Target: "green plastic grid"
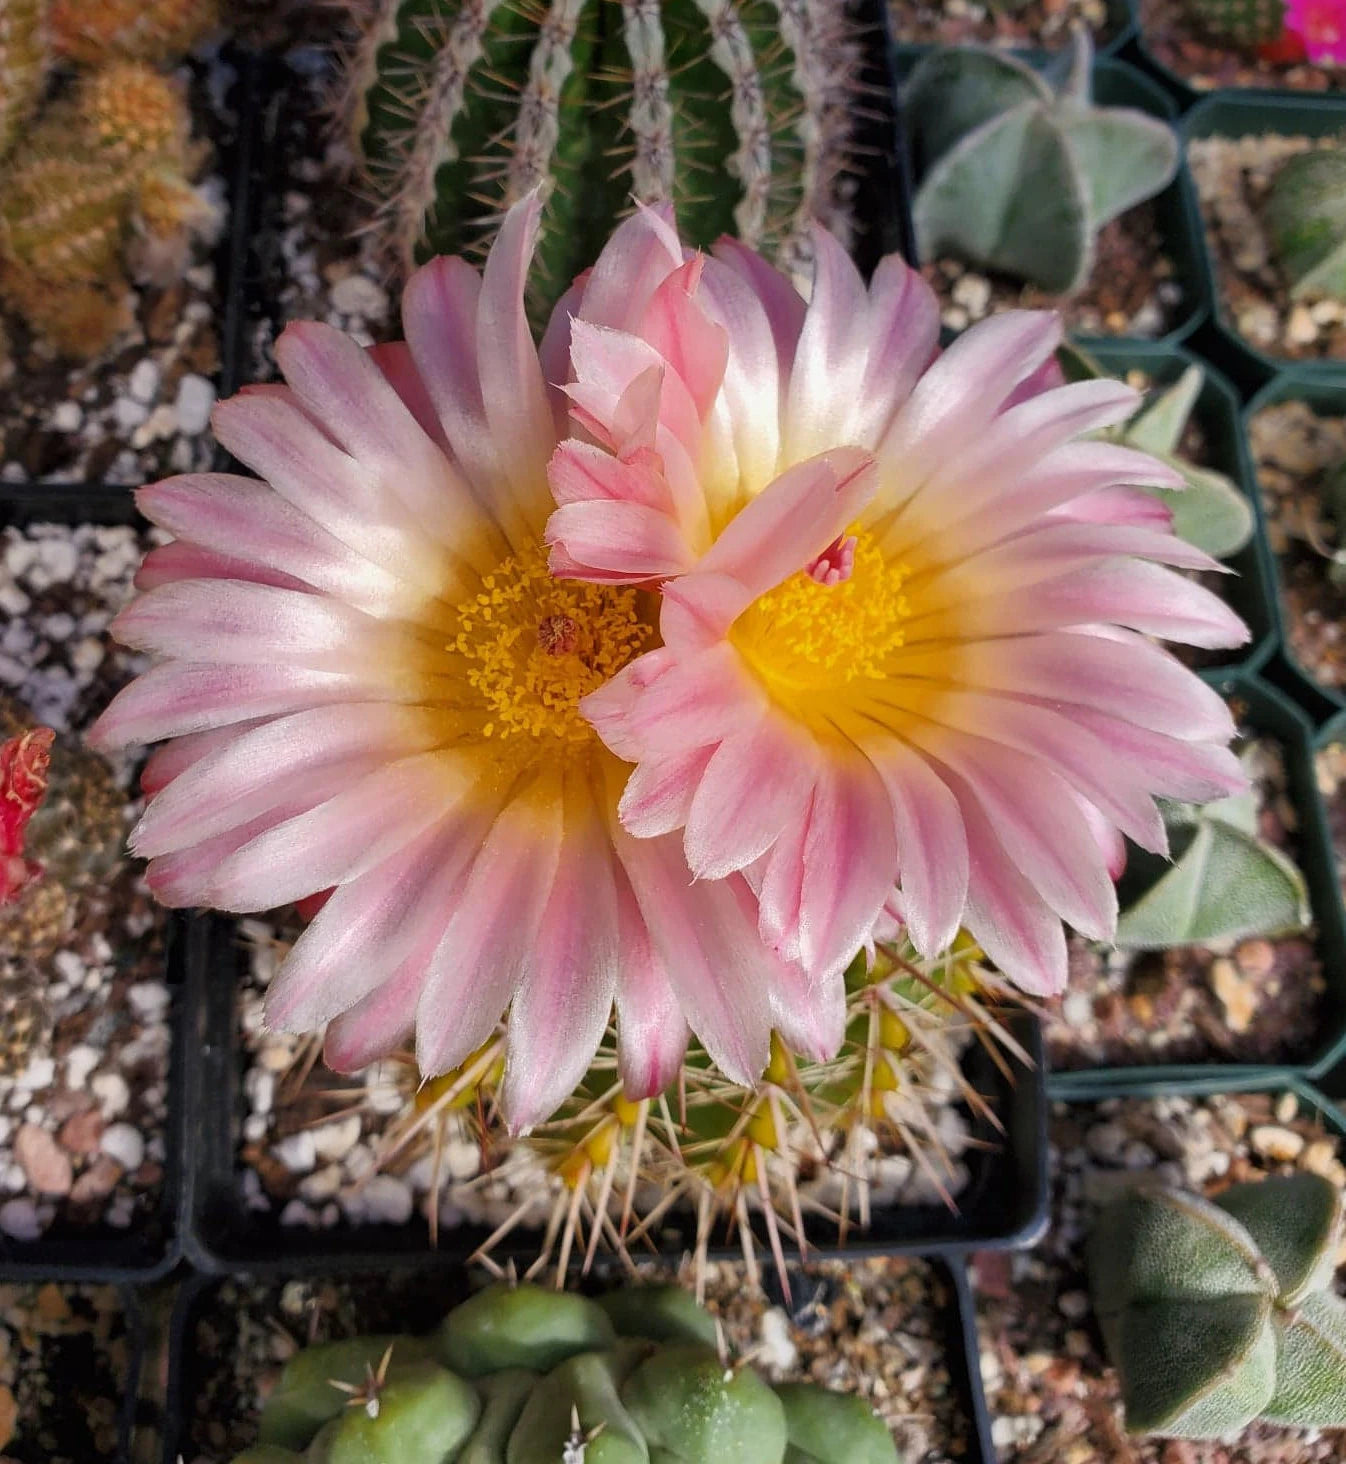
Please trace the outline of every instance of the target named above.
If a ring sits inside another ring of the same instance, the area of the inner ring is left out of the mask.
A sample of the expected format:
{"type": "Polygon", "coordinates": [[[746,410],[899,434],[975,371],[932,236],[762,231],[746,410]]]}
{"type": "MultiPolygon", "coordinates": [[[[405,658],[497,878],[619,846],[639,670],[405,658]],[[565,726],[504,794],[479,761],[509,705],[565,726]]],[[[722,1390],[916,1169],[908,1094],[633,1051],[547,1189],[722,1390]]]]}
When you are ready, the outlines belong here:
{"type": "MultiPolygon", "coordinates": [[[[1209,271],[1205,268],[1200,216],[1194,185],[1182,160],[1176,178],[1154,201],[1157,223],[1165,249],[1174,263],[1176,280],[1181,284],[1187,309],[1179,323],[1154,343],[1177,345],[1186,340],[1202,323],[1210,311],[1209,271]]],[[[1157,83],[1134,67],[1114,59],[1101,58],[1095,61],[1092,79],[1095,100],[1103,106],[1133,107],[1177,126],[1177,110],[1172,100],[1157,83]]],[[[901,86],[920,57],[931,48],[900,45],[894,46],[894,68],[899,84],[899,116],[902,111],[901,86]]],[[[917,175],[909,131],[904,127],[913,192],[917,175]]],[[[1043,64],[1048,53],[1018,53],[1031,64],[1043,64]]]]}
{"type": "MultiPolygon", "coordinates": [[[[1338,382],[1289,370],[1279,374],[1256,394],[1243,410],[1243,425],[1251,462],[1251,419],[1266,407],[1293,400],[1305,401],[1317,412],[1335,417],[1346,416],[1346,375],[1338,382]]],[[[1279,562],[1268,544],[1266,556],[1269,571],[1270,601],[1275,637],[1283,661],[1318,697],[1338,712],[1346,709],[1346,688],[1333,688],[1322,683],[1305,667],[1291,649],[1287,635],[1283,585],[1279,562]]],[[[1260,484],[1257,479],[1256,464],[1252,462],[1252,481],[1258,502],[1259,519],[1264,522],[1265,511],[1260,484]]]]}
{"type": "Polygon", "coordinates": [[[1217,368],[1186,346],[1175,343],[1103,337],[1076,337],[1074,342],[1109,371],[1121,375],[1132,368],[1145,372],[1159,387],[1171,384],[1193,363],[1204,369],[1205,380],[1193,414],[1205,433],[1211,466],[1231,478],[1250,502],[1254,513],[1254,536],[1247,546],[1227,562],[1235,574],[1228,579],[1226,599],[1248,624],[1253,636],[1248,646],[1234,661],[1202,669],[1202,678],[1216,684],[1238,673],[1253,674],[1276,649],[1278,624],[1273,610],[1274,586],[1259,497],[1253,486],[1253,469],[1241,418],[1241,400],[1235,388],[1217,368]]]}
{"type": "MultiPolygon", "coordinates": [[[[1184,143],[1210,136],[1235,137],[1264,132],[1287,136],[1323,136],[1346,133],[1346,95],[1310,96],[1289,92],[1230,90],[1209,95],[1184,116],[1179,126],[1184,143]]],[[[1242,338],[1229,321],[1220,294],[1218,275],[1193,186],[1193,201],[1196,211],[1198,258],[1196,267],[1203,276],[1201,290],[1210,308],[1212,329],[1232,359],[1226,368],[1235,377],[1246,371],[1260,384],[1283,370],[1346,384],[1346,360],[1298,360],[1261,351],[1242,338]]]]}
{"type": "Polygon", "coordinates": [[[1328,830],[1327,817],[1315,777],[1313,728],[1302,710],[1258,676],[1234,675],[1213,683],[1224,696],[1242,699],[1248,706],[1247,720],[1254,729],[1274,736],[1284,744],[1291,801],[1300,818],[1296,860],[1307,881],[1317,934],[1316,947],[1327,983],[1324,1032],[1302,1061],[1290,1063],[1237,1063],[1218,1060],[1109,1066],[1048,1074],[1049,1096],[1055,1096],[1058,1088],[1118,1091],[1149,1083],[1159,1086],[1200,1081],[1227,1086],[1255,1078],[1291,1074],[1315,1077],[1333,1067],[1346,1053],[1346,919],[1328,830]]]}

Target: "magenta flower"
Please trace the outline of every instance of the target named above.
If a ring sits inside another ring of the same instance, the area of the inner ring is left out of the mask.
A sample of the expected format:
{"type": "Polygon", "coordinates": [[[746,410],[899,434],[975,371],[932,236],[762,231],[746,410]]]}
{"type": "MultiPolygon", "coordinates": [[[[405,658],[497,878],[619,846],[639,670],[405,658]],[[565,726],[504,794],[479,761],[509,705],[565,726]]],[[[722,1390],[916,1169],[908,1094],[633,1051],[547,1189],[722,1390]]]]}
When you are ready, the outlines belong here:
{"type": "Polygon", "coordinates": [[[547,530],[554,570],[602,584],[662,583],[661,646],[648,649],[580,705],[613,753],[637,764],[620,802],[623,825],[642,839],[682,830],[687,863],[700,881],[745,875],[760,898],[759,929],[771,947],[824,983],[846,965],[891,901],[920,953],[935,956],[963,925],[1007,975],[1032,993],[1059,992],[1067,979],[1063,921],[1100,940],[1113,934],[1123,833],[1150,850],[1166,848],[1154,795],[1202,801],[1242,786],[1222,700],[1148,636],[1218,647],[1243,643],[1246,628],[1215,595],[1169,568],[1219,568],[1170,532],[1165,511],[1136,485],[1180,486],[1175,474],[1144,454],[1080,436],[1124,419],[1137,405],[1131,389],[1108,379],[1042,389],[1060,329],[1056,315],[1020,312],[987,319],[939,355],[933,292],[896,256],[882,262],[868,291],[842,248],[820,230],[810,303],[756,255],[733,243],[690,261],[667,230],[661,266],[625,306],[631,329],[614,329],[608,298],[590,299],[611,266],[600,259],[572,326],[572,414],[589,439],[564,442],[550,467],[558,507],[547,530]]]}
{"type": "Polygon", "coordinates": [[[1346,0],[1287,0],[1283,30],[1301,37],[1309,62],[1322,66],[1346,66],[1346,0]]]}
{"type": "MultiPolygon", "coordinates": [[[[657,640],[653,597],[638,589],[556,581],[548,574],[542,532],[552,505],[545,472],[564,414],[545,383],[565,376],[566,317],[560,316],[539,360],[521,305],[539,209],[527,201],[507,217],[481,277],[462,260],[437,259],[412,278],[403,303],[406,343],[365,351],[339,332],[317,324],[290,326],[276,350],[287,384],[250,388],[216,409],[218,439],[264,481],[210,473],[169,479],[138,494],[143,512],[175,537],[145,560],[138,599],[117,619],[116,634],[162,660],[115,699],[96,728],[103,747],[167,739],[145,769],[151,800],[132,840],[164,902],[252,912],[334,888],[269,991],[268,1019],[288,1031],[327,1027],[327,1059],[340,1070],[361,1067],[415,1032],[418,1063],[427,1076],[452,1069],[488,1038],[509,1008],[503,1106],[516,1129],[545,1118],[582,1077],[616,1004],[621,1070],[632,1097],[658,1093],[679,1068],[690,1026],[725,1073],[751,1084],[766,1064],[771,1028],[816,1057],[836,1051],[844,1015],[840,986],[813,986],[759,940],[755,899],[744,877],[693,884],[676,838],[635,841],[619,827],[615,807],[628,772],[580,716],[577,704],[657,640]]],[[[589,286],[593,300],[638,298],[659,241],[642,218],[618,234],[589,286]]]]}

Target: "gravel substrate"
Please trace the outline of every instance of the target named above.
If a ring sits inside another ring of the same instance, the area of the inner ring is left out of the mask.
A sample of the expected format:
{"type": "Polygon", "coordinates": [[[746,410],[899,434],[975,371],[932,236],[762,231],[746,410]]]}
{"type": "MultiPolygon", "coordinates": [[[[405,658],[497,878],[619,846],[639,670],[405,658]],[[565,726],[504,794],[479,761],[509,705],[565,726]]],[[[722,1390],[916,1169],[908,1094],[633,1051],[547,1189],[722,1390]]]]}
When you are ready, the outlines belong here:
{"type": "Polygon", "coordinates": [[[1309,64],[1303,60],[1275,61],[1210,40],[1190,24],[1187,0],[1139,0],[1142,41],[1154,58],[1174,71],[1196,89],[1202,91],[1223,87],[1265,87],[1320,92],[1346,87],[1346,70],[1309,64]]]}
{"type": "MultiPolygon", "coordinates": [[[[889,1259],[822,1264],[791,1272],[792,1302],[775,1305],[748,1285],[742,1264],[712,1263],[706,1274],[706,1305],[721,1320],[733,1355],[754,1354],[754,1364],[773,1382],[808,1378],[868,1397],[892,1430],[905,1464],[949,1464],[966,1454],[967,1426],[945,1356],[947,1289],[935,1273],[919,1260],[889,1259]]],[[[427,1283],[424,1275],[398,1273],[267,1286],[228,1280],[199,1304],[186,1380],[190,1415],[181,1448],[186,1464],[212,1464],[253,1442],[259,1407],[296,1343],[340,1338],[362,1331],[430,1329],[457,1298],[454,1281],[427,1283]]],[[[668,1268],[641,1265],[640,1278],[651,1283],[676,1279],[668,1268]]]]}
{"type": "Polygon", "coordinates": [[[1206,225],[1206,237],[1215,267],[1217,292],[1230,326],[1252,346],[1273,356],[1293,359],[1346,358],[1346,303],[1331,299],[1292,301],[1262,222],[1262,209],[1278,166],[1290,157],[1317,148],[1334,146],[1335,139],[1264,134],[1233,138],[1213,136],[1189,140],[1187,154],[1206,225]]]}
{"type": "MultiPolygon", "coordinates": [[[[145,286],[131,291],[133,325],[101,356],[85,363],[55,357],[14,318],[4,320],[14,361],[14,378],[0,395],[0,482],[103,482],[136,486],[171,473],[209,468],[216,458],[208,424],[221,360],[224,298],[214,256],[217,239],[195,242],[190,266],[181,280],[164,288],[145,286]]],[[[218,168],[237,121],[225,102],[235,74],[229,64],[217,59],[180,70],[189,88],[194,136],[217,144],[214,160],[198,185],[218,211],[220,235],[228,226],[226,182],[218,168]]]]}
{"type": "Polygon", "coordinates": [[[1140,1174],[1213,1194],[1233,1183],[1263,1174],[1308,1169],[1346,1186],[1342,1141],[1288,1095],[1257,1094],[1242,1097],[1122,1099],[1091,1105],[1056,1105],[1052,1118],[1053,1225],[1044,1242],[1028,1254],[977,1257],[978,1317],[982,1364],[998,1457],[1007,1464],[1279,1464],[1332,1464],[1346,1456],[1346,1431],[1314,1432],[1253,1425],[1233,1443],[1133,1439],[1124,1434],[1117,1377],[1106,1363],[1089,1299],[1083,1249],[1093,1213],[1140,1174]]]}
{"type": "MultiPolygon", "coordinates": [[[[328,1230],[338,1226],[399,1225],[432,1212],[437,1193],[440,1234],[466,1224],[492,1229],[525,1206],[523,1234],[543,1228],[565,1186],[548,1162],[554,1153],[530,1141],[507,1145],[494,1126],[483,1144],[474,1115],[451,1111],[443,1117],[440,1166],[436,1173],[433,1127],[425,1126],[419,1141],[386,1158],[392,1140],[415,1114],[416,1071],[409,1058],[384,1061],[352,1077],[339,1077],[323,1067],[313,1041],[265,1029],[263,1007],[265,990],[301,926],[293,915],[282,920],[249,919],[239,922],[240,938],[248,949],[248,970],[240,986],[238,1014],[244,1110],[240,1116],[238,1160],[241,1201],[250,1211],[274,1216],[282,1227],[328,1230]]],[[[873,1205],[943,1204],[966,1188],[971,1137],[967,1119],[956,1103],[951,1079],[939,1071],[931,1078],[934,1138],[926,1140],[929,1168],[900,1153],[870,1152],[866,1166],[873,1205]]],[[[841,1179],[836,1171],[822,1168],[799,1183],[804,1202],[839,1205],[841,1179]]],[[[666,1216],[657,1237],[661,1250],[692,1242],[695,1218],[677,1208],[666,1216]]],[[[659,1196],[642,1187],[637,1204],[642,1214],[659,1196]]],[[[624,1181],[618,1179],[611,1204],[619,1212],[624,1181]]]]}
{"type": "Polygon", "coordinates": [[[0,735],[9,735],[28,717],[58,729],[48,799],[29,828],[28,852],[47,869],[0,918],[0,1245],[103,1225],[153,1234],[163,1184],[172,997],[163,977],[167,914],[150,898],[138,866],[123,855],[123,840],[140,807],[128,760],[110,768],[82,746],[78,734],[143,662],[105,640],[106,624],[130,595],[133,571],[151,540],[131,527],[36,525],[0,535],[0,603],[12,616],[0,637],[0,735]]]}
{"type": "Polygon", "coordinates": [[[1068,44],[1073,30],[1080,25],[1092,32],[1097,46],[1107,42],[1113,33],[1105,0],[1033,0],[1013,8],[968,0],[888,0],[893,36],[899,43],[982,44],[1018,48],[1060,49],[1068,44]]]}
{"type": "Polygon", "coordinates": [[[921,271],[940,299],[942,324],[957,331],[993,313],[1020,308],[1061,310],[1069,331],[1086,335],[1117,335],[1149,339],[1161,337],[1178,324],[1186,302],[1156,224],[1153,205],[1141,204],[1104,227],[1097,236],[1094,271],[1080,292],[1068,297],[1051,295],[1037,287],[1001,276],[988,276],[953,258],[939,258],[924,264],[921,271]]]}
{"type": "MultiPolygon", "coordinates": [[[[1065,1069],[1219,1060],[1247,1063],[1295,1062],[1317,1041],[1326,981],[1311,932],[1272,938],[1251,938],[1219,946],[1182,946],[1155,952],[1125,951],[1071,936],[1069,980],[1066,995],[1048,1004],[1047,1044],[1053,1067],[1065,1069]]],[[[1260,835],[1295,858],[1298,817],[1290,800],[1281,746],[1265,737],[1247,743],[1243,754],[1257,794],[1260,835]]]]}
{"type": "Polygon", "coordinates": [[[60,1287],[50,1284],[42,1286],[0,1286],[0,1449],[7,1464],[80,1464],[117,1457],[119,1413],[125,1392],[129,1357],[126,1323],[119,1294],[113,1287],[60,1287]]]}

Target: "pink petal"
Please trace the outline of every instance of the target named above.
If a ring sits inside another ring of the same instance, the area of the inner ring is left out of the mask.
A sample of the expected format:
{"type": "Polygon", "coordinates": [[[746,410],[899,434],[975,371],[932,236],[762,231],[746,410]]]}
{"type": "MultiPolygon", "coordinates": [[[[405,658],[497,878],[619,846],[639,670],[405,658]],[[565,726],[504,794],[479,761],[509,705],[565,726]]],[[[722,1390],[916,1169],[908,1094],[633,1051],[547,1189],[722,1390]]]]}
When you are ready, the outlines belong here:
{"type": "Polygon", "coordinates": [[[148,797],[153,797],[185,771],[213,753],[229,745],[244,732],[265,724],[265,718],[175,738],[157,748],[146,761],[139,780],[142,792],[148,797]]]}
{"type": "Polygon", "coordinates": [[[840,972],[822,979],[809,980],[798,966],[783,963],[783,971],[789,973],[786,979],[779,979],[771,986],[771,1008],[773,1025],[790,1051],[801,1054],[812,1062],[827,1062],[836,1056],[845,1034],[847,1008],[845,982],[840,972]]]}
{"type": "Polygon", "coordinates": [[[452,452],[425,384],[421,378],[409,346],[404,340],[373,344],[366,348],[371,359],[412,414],[425,436],[443,451],[452,452]]]}
{"type": "Polygon", "coordinates": [[[624,460],[594,445],[570,438],[558,446],[548,465],[548,477],[555,501],[560,506],[594,500],[628,502],[671,513],[675,508],[655,453],[645,452],[624,460]]]}
{"type": "Polygon", "coordinates": [[[729,351],[728,331],[708,318],[695,297],[704,261],[699,255],[666,277],[655,292],[639,326],[639,336],[651,343],[684,383],[702,420],[708,415],[722,383],[729,351]]]}
{"type": "Polygon", "coordinates": [[[750,286],[761,302],[772,331],[780,369],[787,377],[793,366],[797,344],[803,327],[806,309],[805,303],[789,279],[753,250],[726,236],[718,241],[714,250],[716,258],[750,286]]]}
{"type": "Polygon", "coordinates": [[[236,580],[278,588],[304,590],[309,588],[305,582],[291,575],[245,559],[222,554],[185,542],[174,542],[151,549],[136,571],[134,583],[136,590],[148,591],[185,580],[213,579],[236,580]]]}
{"type": "Polygon", "coordinates": [[[641,761],[632,771],[621,798],[618,809],[622,825],[634,836],[640,838],[657,837],[681,828],[686,822],[698,785],[716,749],[709,745],[641,761]]]}
{"type": "Polygon", "coordinates": [[[1075,714],[1081,724],[1111,744],[1117,755],[1135,763],[1154,795],[1196,804],[1242,792],[1247,788],[1247,779],[1235,755],[1227,746],[1185,741],[1119,722],[1111,722],[1092,711],[1082,710],[1075,714]]]}
{"type": "Polygon", "coordinates": [[[636,212],[619,226],[602,250],[585,286],[581,317],[595,325],[629,330],[640,318],[659,284],[683,263],[683,251],[674,225],[671,206],[638,206],[636,212]]]}
{"type": "Polygon", "coordinates": [[[326,1029],[322,1059],[333,1071],[343,1074],[357,1073],[400,1047],[412,1034],[425,960],[417,952],[348,1011],[336,1017],[326,1029]]]}
{"type": "Polygon", "coordinates": [[[693,571],[663,585],[660,619],[660,630],[666,645],[685,655],[706,649],[724,637],[733,623],[752,601],[753,593],[731,574],[693,571]]]}
{"type": "Polygon", "coordinates": [[[549,547],[560,546],[567,562],[586,566],[585,578],[612,583],[637,583],[655,577],[673,576],[690,567],[692,555],[676,523],[661,511],[638,503],[595,499],[588,502],[564,504],[554,511],[546,527],[545,540],[549,547]]]}
{"type": "Polygon", "coordinates": [[[849,441],[871,447],[884,437],[895,415],[937,353],[940,325],[938,299],[920,274],[896,255],[889,255],[879,263],[870,285],[867,310],[870,339],[863,378],[853,416],[849,441]]]}
{"type": "Polygon", "coordinates": [[[615,870],[622,960],[616,992],[619,1067],[625,1096],[632,1101],[653,1097],[665,1090],[682,1069],[689,1032],[667,974],[654,949],[647,926],[624,870],[619,865],[615,870]]]}
{"type": "Polygon", "coordinates": [[[1053,517],[1066,518],[1075,522],[1108,523],[1171,530],[1173,514],[1166,502],[1155,495],[1140,488],[1112,487],[1097,489],[1079,496],[1051,511],[1053,517]]]}

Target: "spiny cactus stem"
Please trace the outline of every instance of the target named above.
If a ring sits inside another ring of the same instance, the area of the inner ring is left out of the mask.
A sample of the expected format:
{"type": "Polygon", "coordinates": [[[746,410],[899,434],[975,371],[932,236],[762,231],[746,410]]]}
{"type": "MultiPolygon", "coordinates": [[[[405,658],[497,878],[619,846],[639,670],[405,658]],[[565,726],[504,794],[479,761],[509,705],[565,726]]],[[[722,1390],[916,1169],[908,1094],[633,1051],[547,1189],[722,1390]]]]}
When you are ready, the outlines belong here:
{"type": "Polygon", "coordinates": [[[384,1352],[376,1369],[372,1364],[366,1363],[366,1378],[362,1383],[354,1384],[338,1379],[327,1379],[329,1385],[348,1395],[347,1406],[361,1408],[370,1419],[378,1419],[381,1406],[381,1396],[386,1385],[394,1344],[390,1343],[384,1352]]]}

